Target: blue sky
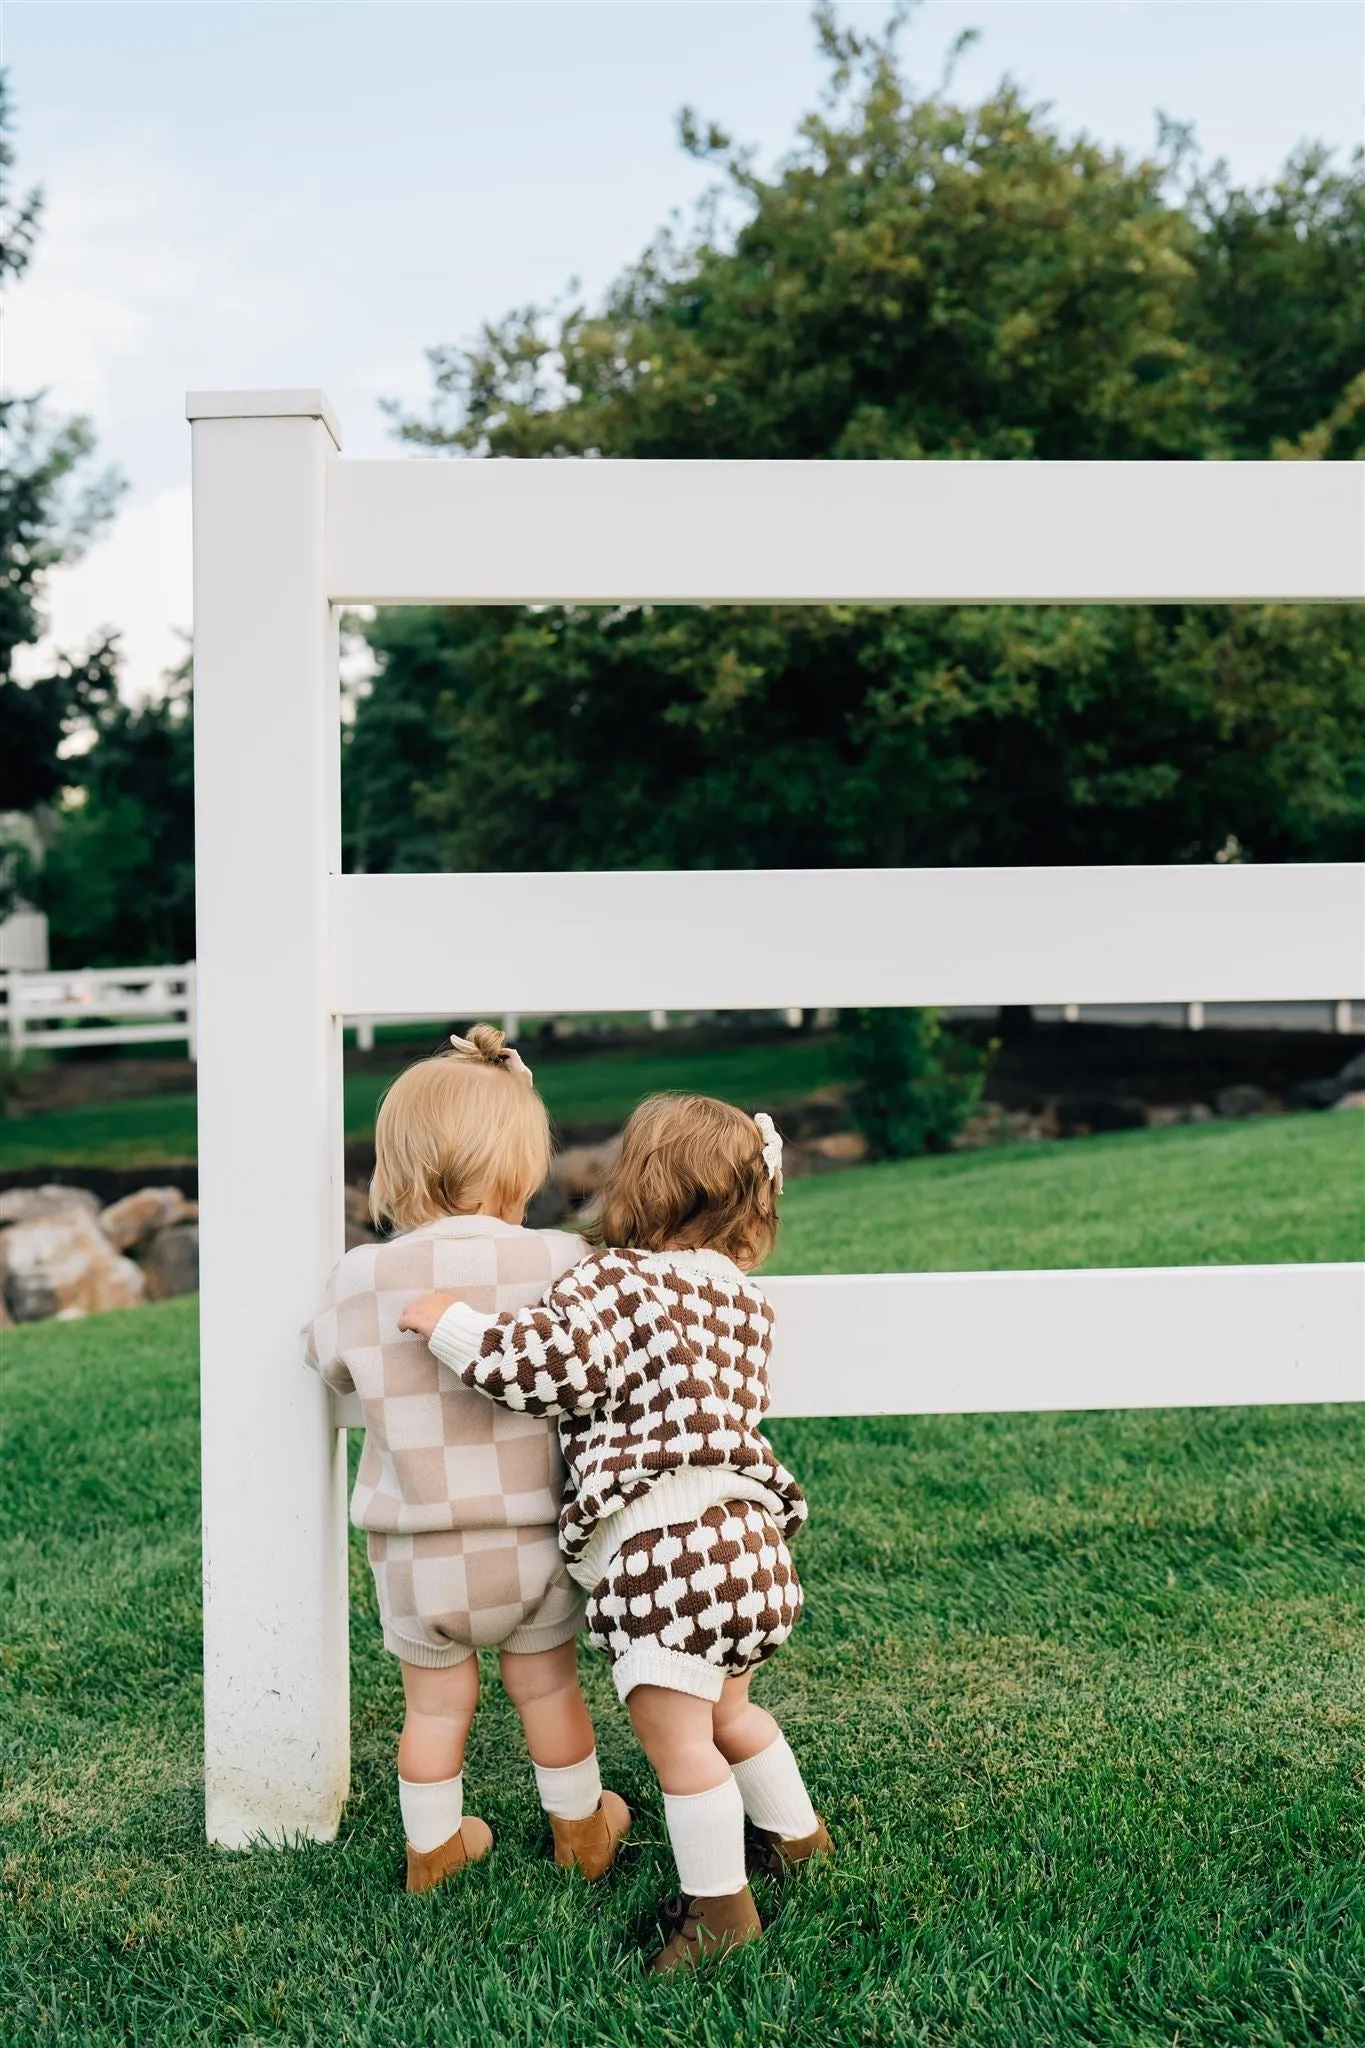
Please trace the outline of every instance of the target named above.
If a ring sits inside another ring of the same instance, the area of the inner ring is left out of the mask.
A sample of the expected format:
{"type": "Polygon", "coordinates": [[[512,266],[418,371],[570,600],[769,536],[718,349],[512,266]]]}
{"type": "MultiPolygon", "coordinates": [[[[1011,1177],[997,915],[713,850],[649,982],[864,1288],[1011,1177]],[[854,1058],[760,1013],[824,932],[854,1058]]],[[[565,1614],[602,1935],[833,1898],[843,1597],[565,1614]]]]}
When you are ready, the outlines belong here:
{"type": "MultiPolygon", "coordinates": [[[[427,345],[459,339],[516,304],[555,297],[575,275],[594,296],[674,209],[688,209],[711,177],[676,148],[675,110],[689,102],[776,161],[822,83],[807,9],[784,0],[356,0],[350,5],[207,0],[7,0],[2,49],[15,99],[21,176],[45,184],[49,217],[38,255],[8,314],[3,375],[10,389],[48,386],[55,407],[88,410],[131,487],[115,527],[82,564],[52,581],[53,636],[68,647],[107,623],[124,633],[128,687],[151,688],[189,622],[187,386],[323,385],[341,413],[348,453],[392,452],[378,398],[422,399],[427,345]]],[[[983,31],[958,71],[957,92],[978,97],[1006,70],[1052,104],[1060,124],[1142,151],[1152,143],[1156,108],[1195,123],[1205,147],[1245,178],[1267,177],[1306,134],[1349,150],[1360,139],[1365,13],[1345,0],[927,0],[903,38],[909,72],[932,84],[962,26],[983,31]]],[[[846,8],[845,17],[871,26],[885,18],[882,6],[846,8]]]]}

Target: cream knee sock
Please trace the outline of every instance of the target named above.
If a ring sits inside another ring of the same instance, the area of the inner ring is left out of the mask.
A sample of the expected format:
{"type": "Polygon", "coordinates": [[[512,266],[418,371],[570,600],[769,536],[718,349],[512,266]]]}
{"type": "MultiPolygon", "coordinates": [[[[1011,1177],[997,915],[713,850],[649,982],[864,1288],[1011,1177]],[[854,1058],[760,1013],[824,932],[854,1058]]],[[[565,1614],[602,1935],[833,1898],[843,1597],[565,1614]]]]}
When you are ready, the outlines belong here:
{"type": "Polygon", "coordinates": [[[773,1742],[756,1756],[731,1766],[747,1817],[757,1827],[789,1840],[801,1839],[813,1833],[818,1821],[795,1759],[783,1735],[779,1732],[773,1742]]]}
{"type": "Polygon", "coordinates": [[[716,1897],[738,1893],[746,1884],[743,1825],[744,1808],[734,1777],[727,1777],[720,1785],[696,1795],[664,1795],[666,1826],[677,1866],[680,1892],[688,1896],[716,1897]]]}
{"type": "Polygon", "coordinates": [[[602,1787],[596,1749],[576,1765],[556,1768],[533,1765],[542,1808],[547,1814],[566,1820],[584,1819],[596,1811],[601,1799],[602,1787]]]}
{"type": "Polygon", "coordinates": [[[426,1853],[441,1846],[459,1830],[463,1817],[463,1773],[450,1779],[431,1783],[415,1783],[399,1778],[400,1808],[408,1844],[419,1853],[426,1853]]]}

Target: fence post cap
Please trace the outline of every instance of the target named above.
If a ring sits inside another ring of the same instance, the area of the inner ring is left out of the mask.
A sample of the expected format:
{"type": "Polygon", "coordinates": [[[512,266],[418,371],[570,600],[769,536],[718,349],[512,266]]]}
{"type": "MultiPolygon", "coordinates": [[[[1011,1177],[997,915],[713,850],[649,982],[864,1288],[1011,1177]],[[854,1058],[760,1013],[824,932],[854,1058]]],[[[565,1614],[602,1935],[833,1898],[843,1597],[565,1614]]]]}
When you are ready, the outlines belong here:
{"type": "Polygon", "coordinates": [[[337,451],[341,450],[342,440],[340,424],[329,399],[321,389],[191,390],[186,397],[186,416],[188,420],[306,417],[320,420],[327,430],[337,451]]]}

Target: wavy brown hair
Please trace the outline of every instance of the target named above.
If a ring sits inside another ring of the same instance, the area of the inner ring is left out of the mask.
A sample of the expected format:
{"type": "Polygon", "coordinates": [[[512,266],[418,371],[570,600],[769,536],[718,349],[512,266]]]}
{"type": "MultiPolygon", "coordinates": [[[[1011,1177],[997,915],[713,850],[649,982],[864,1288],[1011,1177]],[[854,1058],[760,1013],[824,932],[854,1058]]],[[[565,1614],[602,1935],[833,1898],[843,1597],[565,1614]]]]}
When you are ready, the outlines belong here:
{"type": "Polygon", "coordinates": [[[773,1250],[779,1227],[775,1187],[763,1158],[763,1139],[752,1117],[728,1103],[699,1095],[657,1094],[642,1101],[625,1125],[620,1150],[607,1175],[594,1234],[603,1244],[649,1250],[714,1248],[746,1268],[760,1264],[773,1250]]]}

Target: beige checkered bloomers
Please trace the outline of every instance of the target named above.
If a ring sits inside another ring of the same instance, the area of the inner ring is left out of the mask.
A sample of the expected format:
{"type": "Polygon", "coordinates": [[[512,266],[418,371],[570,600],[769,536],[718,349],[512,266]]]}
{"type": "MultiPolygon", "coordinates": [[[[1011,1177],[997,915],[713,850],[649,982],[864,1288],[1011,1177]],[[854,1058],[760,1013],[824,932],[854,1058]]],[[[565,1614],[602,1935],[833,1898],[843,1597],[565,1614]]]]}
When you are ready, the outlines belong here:
{"type": "Polygon", "coordinates": [[[525,1651],[550,1649],[574,1636],[582,1622],[582,1598],[561,1563],[556,1531],[565,1475],[553,1421],[496,1408],[438,1363],[420,1337],[397,1330],[402,1309],[419,1293],[449,1289],[471,1307],[493,1314],[534,1304],[583,1253],[582,1240],[563,1232],[526,1230],[487,1216],[448,1217],[385,1244],[360,1246],[347,1253],[329,1283],[328,1301],[306,1334],[308,1358],[335,1392],[360,1394],[367,1434],[352,1499],[351,1519],[366,1530],[387,1648],[405,1661],[430,1667],[457,1664],[485,1644],[525,1651]]]}

